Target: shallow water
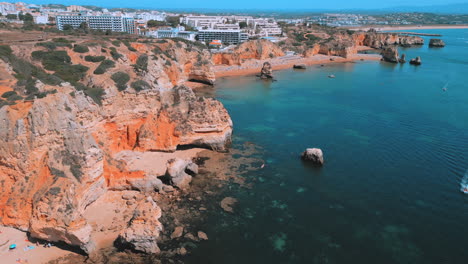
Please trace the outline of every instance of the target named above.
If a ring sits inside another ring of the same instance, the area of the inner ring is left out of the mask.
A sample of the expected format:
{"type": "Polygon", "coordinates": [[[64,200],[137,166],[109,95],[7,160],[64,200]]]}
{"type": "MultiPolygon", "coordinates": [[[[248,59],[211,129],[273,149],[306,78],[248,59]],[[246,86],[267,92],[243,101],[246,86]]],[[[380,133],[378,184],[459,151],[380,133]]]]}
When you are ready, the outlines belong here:
{"type": "Polygon", "coordinates": [[[424,47],[400,49],[409,59],[421,55],[423,63],[420,67],[376,62],[362,62],[309,67],[306,71],[285,70],[276,72],[277,83],[264,82],[250,76],[221,79],[208,93],[222,101],[230,113],[234,123],[234,148],[240,148],[245,141],[254,142],[264,150],[259,154],[266,164],[264,169],[245,175],[254,184],[252,189],[239,187],[234,183],[224,194],[237,198],[239,202],[233,214],[214,210],[200,227],[211,239],[202,243],[184,260],[189,263],[468,263],[468,196],[460,191],[460,182],[468,166],[468,30],[451,30],[419,30],[423,32],[440,33],[447,46],[440,49],[427,48],[428,38],[424,47]],[[300,162],[299,155],[306,147],[319,147],[324,151],[325,165],[320,169],[300,162]],[[333,73],[337,78],[326,78],[333,73]]]}

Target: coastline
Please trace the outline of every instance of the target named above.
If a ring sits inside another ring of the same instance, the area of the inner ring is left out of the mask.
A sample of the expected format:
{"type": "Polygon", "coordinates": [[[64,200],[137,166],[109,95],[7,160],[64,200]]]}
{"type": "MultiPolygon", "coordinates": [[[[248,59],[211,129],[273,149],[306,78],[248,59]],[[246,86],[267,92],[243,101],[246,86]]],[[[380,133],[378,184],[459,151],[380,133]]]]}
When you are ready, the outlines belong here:
{"type": "Polygon", "coordinates": [[[312,65],[334,63],[340,63],[357,61],[361,60],[370,61],[380,61],[381,56],[377,54],[355,54],[346,58],[335,56],[322,55],[318,54],[311,57],[306,58],[298,56],[286,56],[263,60],[250,60],[241,65],[218,65],[214,66],[214,70],[216,78],[231,76],[235,76],[254,75],[259,73],[264,62],[271,62],[273,70],[282,70],[292,68],[294,64],[304,64],[308,66],[312,65]]]}
{"type": "Polygon", "coordinates": [[[385,26],[376,25],[374,26],[350,27],[347,27],[348,29],[353,30],[361,30],[366,31],[372,28],[377,30],[378,31],[400,30],[410,30],[431,29],[467,29],[468,25],[423,25],[419,26],[415,25],[410,25],[404,26],[406,25],[385,26]]]}

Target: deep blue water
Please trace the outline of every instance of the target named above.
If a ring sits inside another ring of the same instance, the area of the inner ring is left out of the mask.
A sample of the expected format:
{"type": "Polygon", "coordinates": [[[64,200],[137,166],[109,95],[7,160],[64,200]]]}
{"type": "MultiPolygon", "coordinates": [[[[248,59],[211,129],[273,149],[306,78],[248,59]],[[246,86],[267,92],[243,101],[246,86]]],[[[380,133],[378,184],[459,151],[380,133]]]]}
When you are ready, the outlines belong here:
{"type": "Polygon", "coordinates": [[[267,162],[265,168],[244,176],[254,183],[252,189],[238,187],[234,184],[222,195],[236,197],[239,201],[234,214],[213,209],[201,227],[210,237],[209,241],[201,243],[185,260],[189,263],[436,263],[459,264],[468,263],[468,196],[460,191],[460,181],[468,168],[468,30],[426,30],[421,32],[441,33],[447,46],[439,49],[428,48],[427,43],[422,47],[399,49],[410,58],[421,56],[423,63],[420,67],[379,62],[362,62],[309,67],[306,71],[285,70],[275,72],[277,82],[263,82],[252,76],[221,79],[211,92],[227,107],[234,123],[234,147],[241,148],[245,141],[253,142],[264,150],[258,155],[267,162]],[[315,168],[301,162],[299,155],[306,147],[319,147],[324,151],[325,165],[321,168],[315,168]],[[334,79],[327,78],[329,74],[337,75],[334,79]]]}

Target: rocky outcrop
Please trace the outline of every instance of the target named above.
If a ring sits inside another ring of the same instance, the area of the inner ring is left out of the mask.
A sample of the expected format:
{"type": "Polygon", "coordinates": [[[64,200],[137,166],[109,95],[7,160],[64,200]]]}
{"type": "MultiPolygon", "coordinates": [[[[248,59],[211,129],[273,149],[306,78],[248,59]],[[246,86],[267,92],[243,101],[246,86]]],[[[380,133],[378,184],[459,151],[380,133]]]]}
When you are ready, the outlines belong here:
{"type": "Polygon", "coordinates": [[[382,60],[387,62],[398,63],[399,61],[399,56],[397,48],[393,46],[388,46],[390,47],[386,47],[381,51],[382,59],[382,60]]]}
{"type": "Polygon", "coordinates": [[[418,36],[414,36],[400,35],[396,33],[388,33],[366,32],[362,32],[354,35],[354,40],[356,44],[360,46],[367,46],[372,48],[381,49],[387,46],[392,45],[410,46],[415,45],[424,45],[424,39],[418,36]]]}
{"type": "Polygon", "coordinates": [[[402,54],[398,61],[400,63],[406,63],[406,55],[404,54],[402,54]]]}
{"type": "Polygon", "coordinates": [[[139,203],[135,210],[127,228],[121,232],[118,238],[119,242],[124,245],[127,245],[136,251],[151,254],[158,254],[160,250],[157,244],[157,240],[161,231],[163,230],[163,225],[158,221],[161,216],[161,210],[150,196],[146,199],[139,203]]]}
{"type": "Polygon", "coordinates": [[[301,156],[302,160],[307,161],[320,166],[324,164],[324,160],[322,150],[317,148],[307,148],[302,154],[301,156]]]}
{"type": "Polygon", "coordinates": [[[295,69],[306,69],[306,65],[304,64],[294,64],[293,67],[295,69]]]}
{"type": "Polygon", "coordinates": [[[264,63],[261,70],[259,77],[262,79],[273,79],[272,67],[270,63],[268,62],[264,62],[264,63]]]}
{"type": "Polygon", "coordinates": [[[308,48],[303,52],[303,56],[305,57],[309,57],[319,54],[320,50],[320,44],[314,44],[312,47],[308,48]]]}
{"type": "Polygon", "coordinates": [[[430,39],[429,46],[430,47],[445,47],[445,42],[441,39],[430,39]]]}
{"type": "Polygon", "coordinates": [[[194,163],[190,161],[181,159],[179,158],[168,160],[167,171],[165,176],[170,183],[174,186],[180,189],[184,189],[188,188],[190,183],[192,179],[192,175],[198,174],[198,166],[194,163]]]}
{"type": "Polygon", "coordinates": [[[418,57],[411,59],[409,63],[413,65],[421,65],[422,61],[421,63],[421,59],[418,55],[418,57]]]}
{"type": "Polygon", "coordinates": [[[254,59],[259,60],[263,60],[281,56],[284,56],[284,53],[279,46],[268,40],[263,39],[259,40],[254,40],[245,42],[240,45],[234,49],[230,51],[222,53],[213,53],[213,63],[216,65],[240,65],[247,60],[254,59]]]}
{"type": "MultiPolygon", "coordinates": [[[[130,151],[144,153],[158,151],[173,152],[180,146],[197,146],[222,151],[226,150],[231,140],[232,122],[226,110],[220,102],[210,98],[198,98],[190,88],[181,85],[191,77],[209,80],[212,64],[210,54],[205,50],[200,50],[185,43],[169,41],[157,44],[131,43],[137,51],[131,53],[123,44],[115,50],[122,56],[115,60],[115,67],[100,75],[92,74],[99,64],[85,61],[82,56],[66,48],[62,48],[71,58],[71,63],[84,65],[89,68],[79,82],[87,89],[77,89],[65,81],[58,85],[46,85],[37,80],[41,90],[50,92],[44,97],[0,107],[0,194],[0,224],[30,232],[32,237],[66,243],[80,248],[90,253],[95,247],[91,237],[93,229],[84,215],[86,208],[107,192],[114,190],[137,189],[147,192],[164,187],[158,175],[131,169],[121,153],[130,151]],[[126,72],[130,80],[124,91],[119,91],[110,76],[117,71],[126,72]],[[135,71],[136,60],[144,54],[150,54],[146,70],[135,71]],[[145,81],[148,85],[142,90],[135,90],[130,84],[138,80],[145,81]],[[96,96],[95,92],[102,92],[101,100],[95,100],[96,96]]],[[[112,57],[99,45],[90,46],[88,55],[112,57]]],[[[18,46],[16,53],[27,61],[31,48],[18,46]]],[[[142,246],[142,251],[154,252],[155,248],[142,246]]],[[[131,224],[136,227],[141,222],[139,217],[131,224]]],[[[11,67],[0,58],[0,64],[6,68],[11,67]]],[[[126,241],[134,241],[128,233],[126,241]]],[[[33,61],[38,68],[42,65],[38,62],[33,61]]]]}
{"type": "Polygon", "coordinates": [[[351,55],[357,54],[357,48],[354,42],[345,40],[335,40],[328,42],[329,43],[321,44],[320,47],[319,54],[322,54],[330,56],[338,56],[346,58],[350,56],[351,55]]]}

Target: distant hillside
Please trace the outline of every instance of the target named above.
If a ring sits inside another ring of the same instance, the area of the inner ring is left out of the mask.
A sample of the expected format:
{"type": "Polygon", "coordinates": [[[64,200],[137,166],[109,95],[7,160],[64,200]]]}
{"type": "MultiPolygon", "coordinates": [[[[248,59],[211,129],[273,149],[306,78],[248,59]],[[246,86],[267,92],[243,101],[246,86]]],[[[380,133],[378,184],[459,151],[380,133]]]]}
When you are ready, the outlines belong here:
{"type": "Polygon", "coordinates": [[[457,14],[468,14],[468,3],[462,3],[458,4],[436,5],[419,7],[417,6],[405,6],[389,8],[383,9],[378,11],[395,12],[423,12],[434,13],[457,14]]]}

